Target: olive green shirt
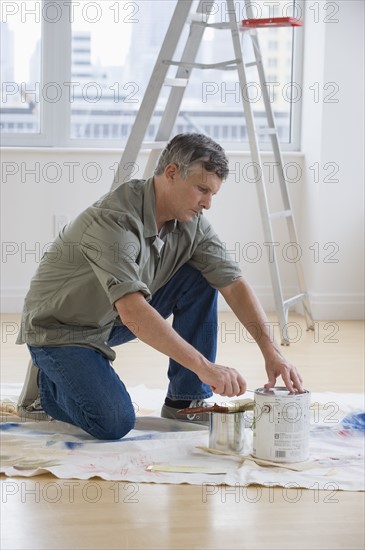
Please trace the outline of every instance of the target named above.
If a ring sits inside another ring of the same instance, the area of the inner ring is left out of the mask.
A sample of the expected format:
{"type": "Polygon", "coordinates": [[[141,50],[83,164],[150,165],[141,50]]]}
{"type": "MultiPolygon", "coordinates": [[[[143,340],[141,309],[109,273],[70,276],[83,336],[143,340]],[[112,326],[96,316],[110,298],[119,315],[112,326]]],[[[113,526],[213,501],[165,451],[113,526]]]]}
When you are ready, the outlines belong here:
{"type": "Polygon", "coordinates": [[[79,345],[97,349],[114,361],[115,353],[107,344],[108,337],[115,323],[122,324],[113,303],[128,293],[142,292],[148,301],[186,262],[200,271],[213,288],[223,288],[242,275],[239,266],[230,260],[222,243],[205,217],[201,213],[189,222],[168,221],[159,237],[156,224],[155,209],[155,195],[153,178],[146,180],[133,180],[120,186],[97,201],[64,228],[43,257],[25,299],[20,331],[16,342],[39,346],[79,345]]]}

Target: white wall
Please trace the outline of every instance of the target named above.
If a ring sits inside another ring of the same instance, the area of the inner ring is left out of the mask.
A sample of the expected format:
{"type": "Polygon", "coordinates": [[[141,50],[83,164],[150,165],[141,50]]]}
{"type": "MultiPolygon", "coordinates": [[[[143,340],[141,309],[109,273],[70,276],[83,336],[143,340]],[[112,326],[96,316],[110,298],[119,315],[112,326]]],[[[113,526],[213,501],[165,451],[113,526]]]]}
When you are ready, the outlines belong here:
{"type": "MultiPolygon", "coordinates": [[[[303,88],[302,153],[286,153],[283,162],[292,164],[288,174],[292,182],[289,187],[294,207],[307,285],[316,319],[361,319],[364,302],[363,275],[363,101],[363,60],[362,15],[364,6],[362,1],[339,1],[338,22],[325,22],[324,17],[332,14],[321,10],[317,21],[313,11],[307,10],[305,28],[304,83],[303,88]],[[333,176],[337,183],[323,181],[331,176],[334,163],[340,168],[333,176]],[[326,95],[335,89],[336,103],[328,103],[326,95]],[[318,182],[314,181],[314,168],[320,167],[318,182]],[[323,92],[323,86],[332,82],[336,84],[323,92]],[[319,99],[314,94],[320,90],[319,99]]],[[[37,149],[2,149],[3,175],[1,189],[2,262],[1,267],[1,311],[20,312],[23,299],[44,247],[53,239],[53,214],[65,214],[71,218],[109,190],[113,177],[113,170],[120,157],[120,151],[70,150],[37,149]]],[[[273,310],[272,293],[255,187],[243,177],[250,159],[247,154],[229,153],[231,173],[208,215],[222,239],[240,262],[247,278],[251,282],[266,310],[273,310]]],[[[281,266],[284,292],[288,297],[295,292],[294,264],[290,262],[290,250],[285,246],[289,242],[284,222],[278,222],[275,238],[280,244],[278,251],[286,257],[281,266]]],[[[271,184],[269,191],[273,204],[278,202],[276,185],[271,184]]],[[[146,157],[143,153],[139,160],[142,169],[146,157]]],[[[272,160],[270,156],[265,156],[266,161],[272,160]]]]}
{"type": "Polygon", "coordinates": [[[363,219],[364,191],[364,30],[364,2],[355,0],[342,0],[331,4],[339,8],[336,14],[324,9],[325,3],[318,2],[321,9],[319,18],[315,20],[313,11],[307,10],[305,27],[304,90],[302,122],[302,149],[305,154],[305,178],[302,184],[301,202],[303,206],[301,221],[303,244],[319,242],[321,247],[326,243],[333,243],[321,254],[319,263],[307,262],[306,268],[307,280],[312,296],[312,303],[317,316],[324,318],[361,318],[364,310],[364,230],[363,219]],[[325,256],[336,248],[338,264],[325,262],[325,256]],[[313,166],[320,166],[319,181],[315,183],[313,166]],[[314,89],[318,86],[320,90],[319,98],[314,101],[314,89]]]}
{"type": "MultiPolygon", "coordinates": [[[[3,150],[2,217],[2,311],[19,311],[30,280],[44,251],[54,236],[54,214],[64,214],[70,219],[110,189],[115,168],[120,156],[120,151],[89,151],[40,149],[34,150],[17,150],[3,150]]],[[[209,216],[219,234],[232,254],[241,264],[247,277],[254,286],[267,309],[272,309],[271,288],[257,200],[255,184],[245,181],[242,176],[248,170],[248,176],[252,177],[248,168],[251,162],[248,154],[229,154],[231,171],[230,177],[215,200],[209,216]]],[[[289,293],[293,292],[294,272],[291,265],[283,264],[283,283],[289,293]]],[[[301,170],[302,154],[292,153],[284,158],[293,163],[301,170]]],[[[147,154],[142,154],[139,162],[141,178],[147,154]]],[[[289,240],[285,235],[281,238],[277,238],[285,244],[289,240]]],[[[265,163],[272,157],[265,156],[265,163]]]]}

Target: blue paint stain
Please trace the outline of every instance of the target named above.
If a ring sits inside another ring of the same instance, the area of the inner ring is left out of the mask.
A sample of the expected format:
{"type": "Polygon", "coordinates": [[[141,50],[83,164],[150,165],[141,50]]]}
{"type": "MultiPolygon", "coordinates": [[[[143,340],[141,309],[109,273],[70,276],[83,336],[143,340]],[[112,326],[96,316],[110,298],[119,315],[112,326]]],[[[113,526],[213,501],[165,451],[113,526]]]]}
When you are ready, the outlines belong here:
{"type": "Polygon", "coordinates": [[[76,442],[66,441],[64,443],[67,448],[72,450],[73,449],[78,448],[84,445],[82,444],[84,443],[76,442]]]}
{"type": "Polygon", "coordinates": [[[351,414],[345,417],[342,421],[342,423],[345,429],[350,429],[359,430],[363,432],[365,432],[365,413],[360,413],[358,414],[351,414]]]}
{"type": "Polygon", "coordinates": [[[21,424],[19,423],[12,423],[8,422],[10,423],[1,423],[0,428],[0,430],[5,431],[10,430],[19,426],[21,424]]]}
{"type": "Polygon", "coordinates": [[[147,434],[142,436],[128,437],[124,437],[120,440],[121,442],[126,441],[146,440],[156,439],[159,437],[157,437],[153,434],[147,434]]]}

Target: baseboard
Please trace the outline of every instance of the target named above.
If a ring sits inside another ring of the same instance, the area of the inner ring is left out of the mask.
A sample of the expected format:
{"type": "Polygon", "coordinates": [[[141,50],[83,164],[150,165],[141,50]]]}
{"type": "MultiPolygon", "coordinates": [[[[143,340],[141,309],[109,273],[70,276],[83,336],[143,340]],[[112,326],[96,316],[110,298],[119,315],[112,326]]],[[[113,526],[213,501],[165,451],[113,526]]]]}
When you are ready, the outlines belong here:
{"type": "MultiPolygon", "coordinates": [[[[314,320],[364,320],[365,304],[365,294],[346,293],[340,294],[315,293],[309,292],[309,296],[314,320]]],[[[254,289],[257,296],[264,310],[268,313],[275,312],[275,306],[271,288],[269,287],[259,287],[254,289]]],[[[218,307],[220,311],[229,311],[229,307],[221,296],[219,298],[218,307]]],[[[284,296],[292,296],[296,294],[296,289],[283,288],[284,296]]],[[[295,311],[301,313],[301,305],[296,307],[295,311]]]]}
{"type": "MultiPolygon", "coordinates": [[[[339,294],[313,293],[309,293],[313,316],[314,320],[360,320],[364,319],[365,302],[364,294],[347,293],[339,294]]],[[[19,313],[22,311],[24,298],[28,289],[16,288],[2,289],[0,313],[19,313]]],[[[272,292],[270,287],[259,287],[254,289],[259,300],[262,306],[266,312],[275,312],[275,307],[272,292]]],[[[229,307],[221,296],[219,296],[218,307],[220,311],[229,311],[229,307]]],[[[291,296],[295,294],[295,289],[287,288],[283,289],[285,296],[291,296]]],[[[300,312],[300,305],[296,311],[300,312]]]]}
{"type": "Polygon", "coordinates": [[[365,304],[364,294],[358,294],[352,293],[342,294],[310,293],[310,299],[314,320],[364,320],[365,304]]]}

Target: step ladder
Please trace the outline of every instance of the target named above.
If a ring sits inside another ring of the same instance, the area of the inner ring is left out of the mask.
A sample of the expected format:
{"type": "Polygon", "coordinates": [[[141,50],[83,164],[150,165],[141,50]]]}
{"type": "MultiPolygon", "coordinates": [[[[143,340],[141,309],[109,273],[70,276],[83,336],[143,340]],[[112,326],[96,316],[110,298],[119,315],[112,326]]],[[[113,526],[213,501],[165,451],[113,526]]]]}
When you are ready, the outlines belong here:
{"type": "MultiPolygon", "coordinates": [[[[193,69],[237,70],[241,90],[247,90],[247,82],[246,67],[256,66],[261,86],[261,90],[266,114],[267,128],[256,128],[252,105],[247,95],[242,93],[242,99],[252,160],[260,168],[257,180],[257,190],[265,242],[274,244],[273,221],[282,218],[286,219],[290,242],[298,243],[297,233],[283,168],[283,163],[278,136],[266,82],[257,31],[258,27],[281,26],[285,25],[298,26],[303,23],[297,19],[288,17],[282,18],[258,19],[253,18],[251,1],[245,0],[248,18],[238,24],[236,20],[234,0],[226,0],[226,7],[229,21],[208,23],[215,2],[200,1],[195,13],[191,13],[193,0],[178,1],[154,68],[113,181],[112,190],[124,181],[128,181],[135,168],[135,163],[141,149],[151,149],[143,177],[149,177],[153,172],[160,154],[172,135],[172,131],[178,116],[186,87],[193,69]],[[230,30],[235,58],[223,62],[207,64],[194,62],[204,33],[207,28],[230,30]],[[270,212],[266,190],[262,158],[257,135],[269,134],[275,161],[276,171],[280,186],[283,209],[277,212],[270,212]],[[171,87],[154,142],[143,142],[163,86],[171,87]],[[246,32],[251,37],[255,61],[244,64],[240,39],[240,32],[246,32]],[[184,27],[188,22],[190,30],[180,61],[174,61],[173,57],[184,27]],[[166,78],[170,65],[177,66],[175,78],[166,78]]],[[[303,306],[307,329],[314,330],[314,326],[308,294],[305,285],[303,271],[300,261],[295,262],[299,294],[284,300],[281,283],[277,256],[274,245],[269,252],[269,266],[275,305],[283,345],[289,345],[290,341],[288,333],[288,310],[300,302],[303,306]]]]}

